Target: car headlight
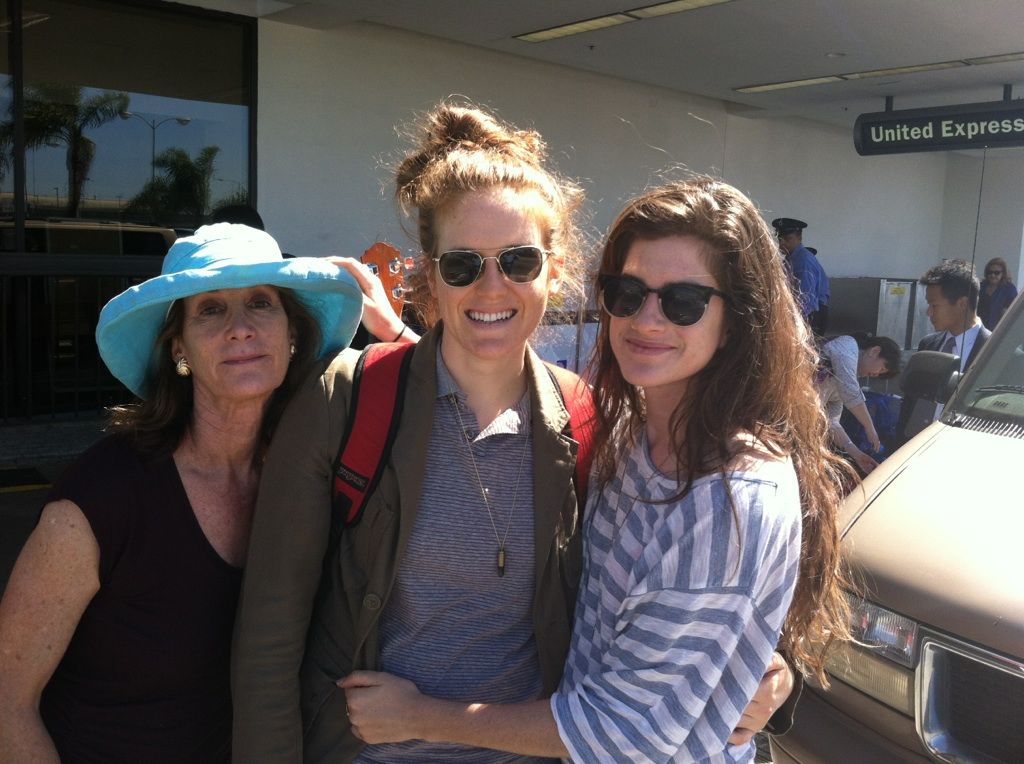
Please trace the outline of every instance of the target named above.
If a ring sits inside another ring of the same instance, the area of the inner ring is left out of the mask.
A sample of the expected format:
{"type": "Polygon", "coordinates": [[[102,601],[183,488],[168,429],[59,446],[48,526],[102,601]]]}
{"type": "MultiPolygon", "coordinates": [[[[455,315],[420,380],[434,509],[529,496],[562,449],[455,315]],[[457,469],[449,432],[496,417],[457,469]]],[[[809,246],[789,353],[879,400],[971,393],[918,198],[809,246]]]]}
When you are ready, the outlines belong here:
{"type": "Polygon", "coordinates": [[[887,658],[911,669],[916,663],[917,633],[918,628],[916,622],[853,595],[847,595],[851,606],[851,630],[854,641],[874,654],[887,658]]]}
{"type": "Polygon", "coordinates": [[[901,712],[913,717],[914,711],[914,676],[913,667],[917,657],[917,625],[914,621],[856,597],[850,595],[852,643],[841,645],[831,651],[826,668],[833,676],[901,712]]]}

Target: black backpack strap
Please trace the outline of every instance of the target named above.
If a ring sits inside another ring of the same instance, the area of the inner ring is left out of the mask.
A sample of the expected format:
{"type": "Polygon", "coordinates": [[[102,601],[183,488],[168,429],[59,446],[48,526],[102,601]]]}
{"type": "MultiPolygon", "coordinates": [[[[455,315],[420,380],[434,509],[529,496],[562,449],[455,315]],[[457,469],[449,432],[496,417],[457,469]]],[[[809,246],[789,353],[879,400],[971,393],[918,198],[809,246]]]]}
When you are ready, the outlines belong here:
{"type": "Polygon", "coordinates": [[[360,520],[368,496],[375,490],[389,456],[400,422],[404,400],[404,392],[414,344],[374,343],[365,348],[356,364],[346,430],[340,442],[332,484],[332,532],[338,532],[360,520]]]}

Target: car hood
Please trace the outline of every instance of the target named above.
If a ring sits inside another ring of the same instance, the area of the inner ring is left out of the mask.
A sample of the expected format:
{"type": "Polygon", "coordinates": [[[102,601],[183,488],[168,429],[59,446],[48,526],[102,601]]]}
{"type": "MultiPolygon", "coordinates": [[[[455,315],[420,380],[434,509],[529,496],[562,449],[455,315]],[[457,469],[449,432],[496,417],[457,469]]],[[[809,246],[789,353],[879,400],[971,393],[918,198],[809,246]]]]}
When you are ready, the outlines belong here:
{"type": "Polygon", "coordinates": [[[844,529],[844,550],[869,599],[931,627],[1018,658],[1024,658],[1024,480],[1024,440],[976,432],[935,423],[884,463],[845,501],[841,518],[844,529]]]}

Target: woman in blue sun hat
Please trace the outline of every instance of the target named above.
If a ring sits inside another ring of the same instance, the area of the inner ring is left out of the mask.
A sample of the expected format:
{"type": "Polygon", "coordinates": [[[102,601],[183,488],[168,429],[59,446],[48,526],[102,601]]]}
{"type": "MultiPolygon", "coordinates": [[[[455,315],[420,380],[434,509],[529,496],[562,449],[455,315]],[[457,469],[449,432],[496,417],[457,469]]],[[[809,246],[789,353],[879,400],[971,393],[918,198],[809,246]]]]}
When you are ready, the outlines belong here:
{"type": "Polygon", "coordinates": [[[284,259],[270,235],[245,226],[226,223],[206,226],[171,246],[160,275],[125,291],[105,305],[96,331],[100,352],[110,371],[141,399],[137,403],[113,408],[107,436],[72,465],[48,496],[39,521],[19,557],[0,607],[0,747],[14,761],[229,761],[230,752],[229,648],[260,467],[275,421],[310,361],[334,354],[348,344],[359,322],[363,298],[357,282],[344,270],[319,258],[284,259]]]}

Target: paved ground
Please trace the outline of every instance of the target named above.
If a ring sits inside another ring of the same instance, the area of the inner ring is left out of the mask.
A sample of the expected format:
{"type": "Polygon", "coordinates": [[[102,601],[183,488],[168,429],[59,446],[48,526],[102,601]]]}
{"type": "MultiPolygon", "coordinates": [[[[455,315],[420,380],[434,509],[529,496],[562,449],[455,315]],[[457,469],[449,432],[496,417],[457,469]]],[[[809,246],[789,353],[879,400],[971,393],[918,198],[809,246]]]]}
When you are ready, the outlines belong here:
{"type": "Polygon", "coordinates": [[[18,466],[34,466],[56,461],[69,461],[87,448],[101,436],[103,420],[97,417],[62,420],[34,421],[29,423],[5,422],[0,424],[0,469],[18,466]]]}

